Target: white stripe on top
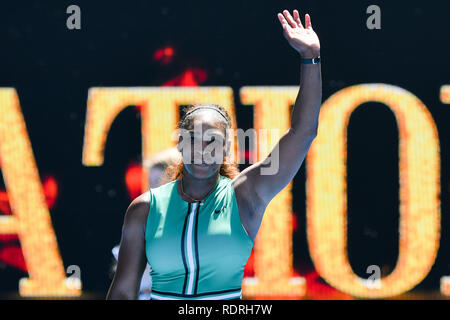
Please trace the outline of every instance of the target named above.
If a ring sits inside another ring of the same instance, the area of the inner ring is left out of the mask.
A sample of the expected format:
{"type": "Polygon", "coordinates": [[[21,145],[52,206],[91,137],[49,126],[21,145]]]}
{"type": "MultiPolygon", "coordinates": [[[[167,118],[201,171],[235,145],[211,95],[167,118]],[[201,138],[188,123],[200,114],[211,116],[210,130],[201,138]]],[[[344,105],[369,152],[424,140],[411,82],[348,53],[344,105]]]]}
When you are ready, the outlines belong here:
{"type": "Polygon", "coordinates": [[[188,285],[187,290],[187,294],[193,294],[193,285],[195,277],[194,258],[193,238],[193,229],[195,218],[196,209],[198,205],[198,203],[194,203],[191,210],[189,220],[187,236],[187,252],[189,268],[188,285]]]}

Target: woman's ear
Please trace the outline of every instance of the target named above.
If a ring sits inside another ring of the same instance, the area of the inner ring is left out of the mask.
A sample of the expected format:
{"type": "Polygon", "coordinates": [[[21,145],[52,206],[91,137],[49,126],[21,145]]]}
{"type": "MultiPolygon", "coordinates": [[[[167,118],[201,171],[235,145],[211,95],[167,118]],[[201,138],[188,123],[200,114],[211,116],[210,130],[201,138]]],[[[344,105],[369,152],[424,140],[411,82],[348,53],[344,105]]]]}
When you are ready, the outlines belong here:
{"type": "Polygon", "coordinates": [[[226,143],[225,150],[225,157],[228,157],[230,155],[231,145],[231,141],[228,139],[226,143]]]}
{"type": "Polygon", "coordinates": [[[180,134],[178,137],[177,147],[176,147],[179,152],[181,153],[182,151],[181,145],[182,137],[180,134]]]}

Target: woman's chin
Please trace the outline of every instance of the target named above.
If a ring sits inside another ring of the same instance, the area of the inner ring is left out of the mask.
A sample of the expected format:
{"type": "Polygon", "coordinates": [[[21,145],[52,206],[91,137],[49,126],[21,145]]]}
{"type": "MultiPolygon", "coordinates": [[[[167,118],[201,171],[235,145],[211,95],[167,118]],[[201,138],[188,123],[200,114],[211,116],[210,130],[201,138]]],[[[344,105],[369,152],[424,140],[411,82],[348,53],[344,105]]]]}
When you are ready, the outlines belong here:
{"type": "Polygon", "coordinates": [[[190,170],[189,170],[192,175],[197,178],[206,178],[212,176],[212,175],[217,169],[215,164],[191,164],[189,165],[188,165],[190,170]]]}

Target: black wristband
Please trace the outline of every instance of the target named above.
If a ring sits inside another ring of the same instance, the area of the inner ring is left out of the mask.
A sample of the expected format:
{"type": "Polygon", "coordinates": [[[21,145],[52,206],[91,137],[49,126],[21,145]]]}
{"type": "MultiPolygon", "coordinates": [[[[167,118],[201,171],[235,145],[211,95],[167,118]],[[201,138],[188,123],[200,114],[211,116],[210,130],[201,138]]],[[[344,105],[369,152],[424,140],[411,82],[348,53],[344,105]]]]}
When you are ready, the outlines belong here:
{"type": "Polygon", "coordinates": [[[308,59],[301,59],[301,63],[304,64],[319,64],[320,62],[320,57],[316,57],[318,58],[308,59]]]}

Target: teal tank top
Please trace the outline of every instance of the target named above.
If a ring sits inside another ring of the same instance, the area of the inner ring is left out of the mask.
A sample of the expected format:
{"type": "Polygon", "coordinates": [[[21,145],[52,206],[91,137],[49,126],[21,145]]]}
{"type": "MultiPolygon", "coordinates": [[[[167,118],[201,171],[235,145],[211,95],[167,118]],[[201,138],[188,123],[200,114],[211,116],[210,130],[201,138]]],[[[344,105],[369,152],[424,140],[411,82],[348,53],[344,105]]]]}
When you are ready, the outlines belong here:
{"type": "Polygon", "coordinates": [[[152,285],[151,300],[217,300],[242,299],[242,285],[244,269],[254,244],[242,225],[239,213],[232,180],[221,175],[215,190],[202,202],[189,203],[183,200],[177,190],[178,179],[150,190],[149,212],[145,230],[146,252],[147,259],[151,269],[152,285]]]}

